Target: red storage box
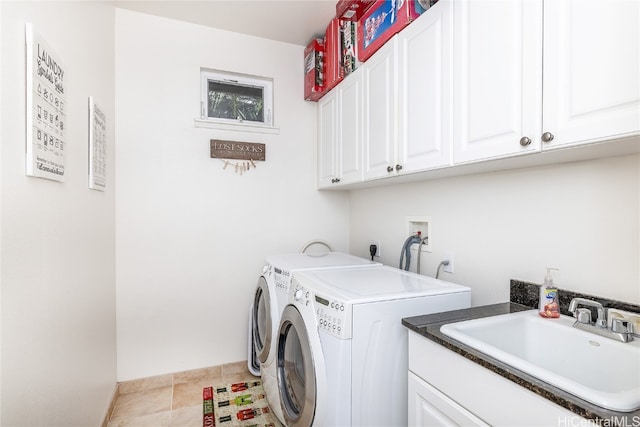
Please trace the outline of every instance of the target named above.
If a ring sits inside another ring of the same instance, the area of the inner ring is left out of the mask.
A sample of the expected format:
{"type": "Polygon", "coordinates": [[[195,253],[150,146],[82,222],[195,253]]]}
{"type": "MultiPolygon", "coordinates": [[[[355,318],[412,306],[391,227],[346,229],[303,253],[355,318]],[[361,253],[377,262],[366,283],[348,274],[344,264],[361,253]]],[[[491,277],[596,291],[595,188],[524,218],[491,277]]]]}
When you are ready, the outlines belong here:
{"type": "Polygon", "coordinates": [[[352,72],[355,71],[359,64],[357,60],[356,47],[357,47],[356,32],[357,23],[350,21],[340,21],[341,33],[342,62],[343,72],[345,77],[352,72]]]}
{"type": "Polygon", "coordinates": [[[374,53],[385,43],[424,12],[425,8],[422,7],[421,3],[429,0],[376,0],[374,5],[370,7],[358,22],[358,31],[357,35],[358,45],[358,59],[363,62],[367,60],[374,53]]]}
{"type": "Polygon", "coordinates": [[[304,55],[304,70],[305,76],[304,80],[305,84],[304,91],[304,96],[305,100],[316,101],[321,98],[324,94],[324,39],[320,38],[316,38],[311,41],[309,45],[305,48],[304,55]]]}
{"type": "Polygon", "coordinates": [[[342,56],[341,29],[340,22],[337,18],[333,18],[330,22],[326,30],[325,39],[325,84],[324,90],[329,91],[339,83],[344,77],[344,71],[342,65],[342,56]]]}
{"type": "Polygon", "coordinates": [[[359,20],[366,10],[373,4],[375,0],[339,0],[336,5],[336,17],[342,20],[351,21],[355,21],[359,20]]]}

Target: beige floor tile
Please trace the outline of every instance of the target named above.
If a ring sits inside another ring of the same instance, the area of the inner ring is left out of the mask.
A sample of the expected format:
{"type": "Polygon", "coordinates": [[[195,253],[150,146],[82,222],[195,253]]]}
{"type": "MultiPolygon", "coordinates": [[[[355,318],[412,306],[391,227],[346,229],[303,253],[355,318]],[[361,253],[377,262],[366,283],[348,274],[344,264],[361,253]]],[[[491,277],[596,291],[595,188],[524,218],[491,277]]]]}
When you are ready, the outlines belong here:
{"type": "MultiPolygon", "coordinates": [[[[157,413],[140,416],[117,420],[113,420],[108,423],[108,427],[170,427],[171,411],[165,411],[157,413]]],[[[198,425],[194,424],[195,427],[199,427],[198,425]]]]}
{"type": "Polygon", "coordinates": [[[144,378],[128,381],[121,382],[118,389],[120,394],[125,394],[162,387],[172,386],[173,380],[173,374],[162,375],[144,378]]]}
{"type": "Polygon", "coordinates": [[[201,405],[182,408],[172,411],[171,416],[170,427],[202,427],[203,423],[203,408],[201,403],[201,405]]]}
{"type": "Polygon", "coordinates": [[[259,377],[252,376],[248,370],[246,361],[206,368],[124,382],[119,384],[120,389],[108,427],[201,427],[203,420],[203,398],[202,393],[204,387],[217,387],[239,382],[250,381],[260,381],[259,377]]]}
{"type": "Polygon", "coordinates": [[[169,386],[125,394],[119,396],[110,420],[111,422],[155,414],[171,410],[172,391],[172,387],[169,386]]]}
{"type": "Polygon", "coordinates": [[[242,361],[238,362],[235,362],[223,365],[222,366],[222,375],[226,377],[226,376],[239,373],[250,374],[249,369],[248,371],[247,361],[242,361]]]}
{"type": "Polygon", "coordinates": [[[176,373],[173,378],[174,385],[184,383],[200,381],[201,379],[220,378],[222,377],[222,365],[217,366],[193,370],[176,373]]]}
{"type": "Polygon", "coordinates": [[[196,382],[179,384],[174,386],[172,409],[177,409],[186,407],[199,405],[202,406],[203,398],[203,388],[211,386],[214,387],[217,385],[221,384],[220,380],[212,381],[202,379],[196,382]]]}

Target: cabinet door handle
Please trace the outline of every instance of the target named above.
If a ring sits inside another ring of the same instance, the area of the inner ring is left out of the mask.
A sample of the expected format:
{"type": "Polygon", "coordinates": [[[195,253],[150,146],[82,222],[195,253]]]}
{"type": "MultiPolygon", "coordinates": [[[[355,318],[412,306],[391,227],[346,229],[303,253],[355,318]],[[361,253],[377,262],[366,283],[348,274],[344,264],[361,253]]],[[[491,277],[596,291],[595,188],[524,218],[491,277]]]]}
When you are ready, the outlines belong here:
{"type": "Polygon", "coordinates": [[[336,183],[340,182],[340,178],[335,178],[331,180],[332,183],[336,183]]]}
{"type": "Polygon", "coordinates": [[[396,171],[398,171],[402,170],[403,166],[398,164],[395,167],[396,171]]]}
{"type": "Polygon", "coordinates": [[[523,147],[525,147],[531,144],[532,140],[529,138],[525,136],[520,139],[520,145],[523,147]]]}
{"type": "Polygon", "coordinates": [[[392,166],[388,166],[387,168],[387,172],[393,172],[393,168],[392,166]]]}
{"type": "Polygon", "coordinates": [[[554,135],[553,134],[549,132],[544,132],[542,136],[542,141],[545,142],[549,142],[553,140],[554,139],[554,135]]]}

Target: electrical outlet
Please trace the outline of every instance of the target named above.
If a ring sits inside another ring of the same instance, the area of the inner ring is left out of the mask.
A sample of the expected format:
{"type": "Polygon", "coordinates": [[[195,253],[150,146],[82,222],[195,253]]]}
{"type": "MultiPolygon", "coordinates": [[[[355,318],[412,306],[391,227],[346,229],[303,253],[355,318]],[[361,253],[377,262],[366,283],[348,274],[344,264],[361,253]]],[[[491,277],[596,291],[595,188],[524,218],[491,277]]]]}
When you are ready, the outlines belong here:
{"type": "Polygon", "coordinates": [[[380,241],[378,240],[371,240],[370,243],[370,245],[376,245],[377,249],[375,256],[376,257],[381,257],[381,248],[380,241]]]}
{"type": "Polygon", "coordinates": [[[449,260],[449,264],[445,266],[443,268],[445,272],[450,273],[454,273],[454,260],[453,253],[449,252],[445,252],[444,255],[443,259],[445,259],[449,260]]]}

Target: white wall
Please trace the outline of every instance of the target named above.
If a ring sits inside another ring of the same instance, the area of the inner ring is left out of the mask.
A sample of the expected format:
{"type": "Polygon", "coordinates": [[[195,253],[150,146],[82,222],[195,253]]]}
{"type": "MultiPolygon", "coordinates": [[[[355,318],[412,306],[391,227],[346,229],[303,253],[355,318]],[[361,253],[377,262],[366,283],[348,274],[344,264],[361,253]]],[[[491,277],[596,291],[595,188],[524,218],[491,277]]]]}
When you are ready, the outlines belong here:
{"type": "MultiPolygon", "coordinates": [[[[2,246],[0,243],[0,414],[2,413],[2,334],[2,246]]],[[[1,147],[2,139],[1,131],[3,127],[2,122],[2,102],[0,102],[0,242],[2,241],[2,166],[2,151],[1,147]]],[[[0,100],[3,99],[2,80],[2,60],[3,54],[0,53],[0,100]]],[[[2,13],[3,7],[2,2],[0,2],[0,24],[2,21],[2,13]]],[[[2,40],[3,38],[0,26],[0,48],[2,45],[2,40]]]]}
{"type": "MultiPolygon", "coordinates": [[[[381,240],[383,263],[398,266],[401,246],[407,236],[406,217],[413,215],[431,216],[433,225],[432,239],[433,253],[423,255],[421,262],[422,273],[433,276],[446,250],[454,254],[454,274],[441,273],[440,278],[470,286],[472,290],[472,305],[480,305],[508,301],[510,278],[539,283],[543,281],[546,267],[557,267],[561,270],[555,274],[556,284],[562,288],[640,304],[640,157],[636,155],[582,162],[460,177],[355,191],[351,193],[350,241],[352,253],[363,256],[367,253],[369,240],[381,240]]],[[[416,263],[413,257],[412,266],[414,271],[416,263]]]]}
{"type": "Polygon", "coordinates": [[[117,207],[116,212],[118,350],[118,379],[125,380],[246,359],[248,312],[265,254],[297,251],[310,239],[321,238],[330,242],[337,250],[348,251],[348,194],[316,192],[316,107],[303,100],[303,47],[213,29],[124,10],[116,10],[117,207]],[[194,128],[194,120],[199,114],[200,67],[274,78],[275,119],[280,135],[272,135],[194,128]],[[241,176],[223,168],[221,160],[209,158],[209,139],[215,139],[266,143],[266,160],[241,176]]]}
{"type": "Polygon", "coordinates": [[[1,239],[0,254],[1,277],[2,401],[1,424],[7,426],[53,425],[76,426],[100,425],[115,387],[116,377],[115,261],[114,98],[114,7],[106,2],[2,2],[1,40],[2,44],[1,84],[2,100],[0,166],[1,239]],[[65,183],[59,183],[25,176],[25,21],[32,22],[35,30],[56,52],[66,68],[67,114],[65,183]],[[87,189],[88,118],[88,98],[94,96],[107,116],[108,180],[105,193],[87,189]]]}

